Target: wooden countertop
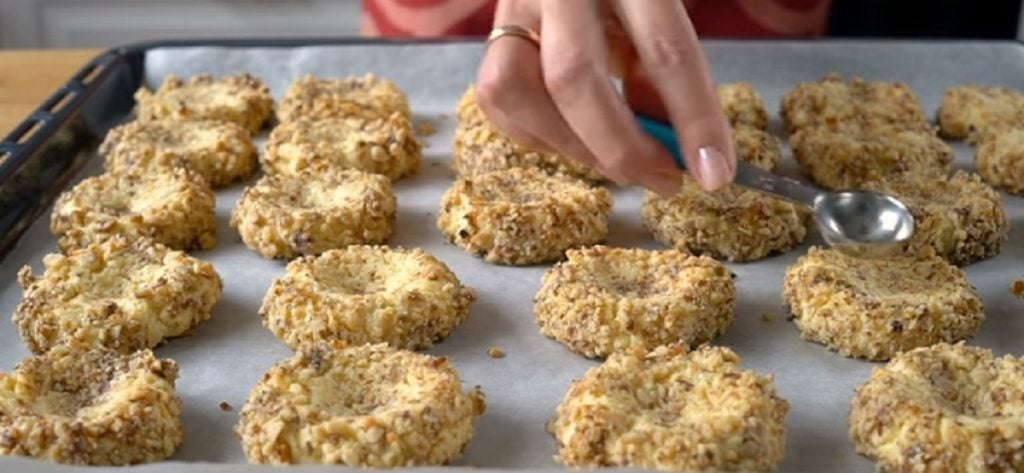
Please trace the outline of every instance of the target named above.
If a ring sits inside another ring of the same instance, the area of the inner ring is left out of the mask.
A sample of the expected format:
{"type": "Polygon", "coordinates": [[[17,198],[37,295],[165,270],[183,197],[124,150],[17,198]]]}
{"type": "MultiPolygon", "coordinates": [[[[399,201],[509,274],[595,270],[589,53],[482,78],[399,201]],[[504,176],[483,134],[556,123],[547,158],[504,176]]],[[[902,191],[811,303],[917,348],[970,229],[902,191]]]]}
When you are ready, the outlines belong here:
{"type": "Polygon", "coordinates": [[[103,51],[96,49],[86,50],[0,50],[0,140],[6,135],[88,61],[103,51]]]}

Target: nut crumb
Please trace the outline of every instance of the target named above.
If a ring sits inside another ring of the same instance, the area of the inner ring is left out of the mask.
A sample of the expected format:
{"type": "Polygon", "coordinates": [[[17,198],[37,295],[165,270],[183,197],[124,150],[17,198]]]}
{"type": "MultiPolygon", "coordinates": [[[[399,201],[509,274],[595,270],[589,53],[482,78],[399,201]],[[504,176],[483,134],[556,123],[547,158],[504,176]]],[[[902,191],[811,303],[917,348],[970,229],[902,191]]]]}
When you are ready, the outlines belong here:
{"type": "Polygon", "coordinates": [[[422,120],[417,122],[417,134],[421,136],[430,136],[436,133],[436,127],[432,121],[426,120],[422,120]]]}
{"type": "Polygon", "coordinates": [[[496,347],[491,347],[487,352],[490,357],[495,359],[502,358],[506,355],[505,354],[500,348],[496,347]]]}
{"type": "Polygon", "coordinates": [[[228,402],[224,401],[223,401],[219,404],[219,408],[223,411],[227,412],[232,410],[234,408],[228,402]]]}
{"type": "Polygon", "coordinates": [[[762,321],[768,323],[772,323],[777,319],[774,315],[766,313],[762,313],[761,316],[762,321]]]}
{"type": "Polygon", "coordinates": [[[1024,277],[1019,279],[1015,280],[1011,286],[1011,292],[1018,297],[1024,298],[1024,277]]]}

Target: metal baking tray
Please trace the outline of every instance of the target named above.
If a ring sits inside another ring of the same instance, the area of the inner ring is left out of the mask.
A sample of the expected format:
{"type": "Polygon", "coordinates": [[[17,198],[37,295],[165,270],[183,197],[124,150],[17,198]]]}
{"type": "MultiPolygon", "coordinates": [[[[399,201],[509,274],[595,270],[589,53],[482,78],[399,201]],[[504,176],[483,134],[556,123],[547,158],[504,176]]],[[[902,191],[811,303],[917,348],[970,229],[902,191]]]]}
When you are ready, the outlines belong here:
{"type": "MultiPolygon", "coordinates": [[[[165,74],[225,73],[246,70],[269,81],[277,99],[290,80],[305,72],[328,75],[372,72],[395,79],[409,94],[417,120],[431,120],[438,132],[427,138],[422,173],[396,184],[400,212],[391,245],[425,248],[449,264],[464,283],[477,289],[480,296],[466,323],[428,353],[451,357],[468,387],[479,383],[488,396],[488,411],[477,423],[477,431],[465,454],[455,465],[491,469],[561,469],[552,459],[557,446],[544,427],[571,381],[599,362],[583,359],[539,334],[532,318],[532,299],[546,266],[513,268],[489,265],[446,243],[435,227],[438,199],[452,178],[448,169],[456,99],[473,77],[482,49],[480,42],[454,41],[416,43],[335,39],[158,42],[112,49],[87,64],[0,143],[0,314],[0,370],[7,371],[28,354],[8,318],[22,297],[14,275],[23,264],[40,270],[42,256],[57,249],[48,229],[48,210],[57,194],[81,178],[101,171],[95,148],[107,129],[131,116],[133,92],[143,84],[153,86],[165,74]],[[500,346],[508,355],[497,361],[485,355],[490,346],[500,346]]],[[[191,334],[156,348],[157,356],[174,358],[183,368],[177,387],[183,400],[184,446],[166,463],[134,467],[143,471],[242,471],[244,458],[231,429],[250,389],[268,367],[291,352],[260,325],[257,308],[271,280],[283,273],[283,262],[263,260],[242,245],[236,232],[227,226],[227,216],[243,185],[217,191],[218,248],[195,254],[213,263],[225,281],[225,293],[210,319],[191,334]],[[235,410],[222,413],[218,401],[227,400],[235,410]]],[[[802,341],[797,330],[786,321],[779,294],[783,270],[820,238],[813,234],[799,249],[754,263],[728,265],[737,277],[737,321],[715,344],[728,346],[740,353],[745,368],[775,375],[776,388],[793,405],[788,420],[788,450],[780,471],[873,472],[872,462],[857,455],[846,433],[846,418],[853,391],[877,364],[844,358],[818,345],[802,341]]],[[[902,80],[913,86],[929,111],[936,109],[944,87],[971,82],[998,84],[1024,89],[1024,45],[1012,42],[833,40],[817,42],[789,41],[707,41],[705,46],[718,82],[749,81],[761,92],[773,117],[769,131],[784,136],[776,111],[782,94],[800,82],[814,80],[827,73],[858,74],[873,80],[902,80]]],[[[1001,255],[965,268],[984,299],[988,318],[972,343],[1003,353],[1024,354],[1024,303],[1009,295],[1008,284],[1021,273],[1024,200],[1003,195],[1013,229],[1001,255]]],[[[612,188],[615,202],[608,245],[661,248],[640,225],[641,192],[634,188],[612,188]]],[[[0,458],[0,471],[62,470],[75,468],[17,458],[0,458]]],[[[973,169],[971,149],[957,142],[957,168],[973,169]]],[[[780,173],[799,176],[787,148],[780,173]]]]}

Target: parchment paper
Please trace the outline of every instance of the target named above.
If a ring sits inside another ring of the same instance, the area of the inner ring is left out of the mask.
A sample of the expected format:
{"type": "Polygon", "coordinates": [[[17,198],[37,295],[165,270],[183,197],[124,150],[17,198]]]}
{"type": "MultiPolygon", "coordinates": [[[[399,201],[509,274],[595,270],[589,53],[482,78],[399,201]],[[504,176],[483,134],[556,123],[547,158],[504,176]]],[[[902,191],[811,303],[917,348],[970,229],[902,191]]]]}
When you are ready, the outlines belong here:
{"type": "MultiPolygon", "coordinates": [[[[278,98],[290,82],[300,74],[339,75],[373,72],[396,80],[409,95],[418,120],[433,121],[439,132],[427,138],[422,173],[396,183],[400,211],[391,245],[424,248],[450,265],[464,283],[477,289],[479,297],[467,322],[428,353],[453,358],[467,388],[479,384],[487,394],[488,407],[464,456],[456,465],[503,469],[554,468],[555,442],[544,429],[571,381],[596,364],[541,336],[533,320],[532,301],[545,267],[515,268],[490,265],[446,243],[435,225],[440,194],[453,182],[448,166],[456,100],[474,76],[482,48],[477,44],[406,46],[346,46],[285,49],[158,48],[146,56],[146,83],[156,87],[166,74],[227,73],[247,71],[264,78],[278,98]],[[506,351],[506,358],[492,360],[485,352],[494,345],[506,351]]],[[[292,352],[263,328],[256,311],[271,280],[283,274],[284,262],[264,260],[243,246],[238,235],[226,222],[244,184],[217,192],[218,244],[214,250],[195,254],[213,263],[225,281],[225,292],[211,319],[189,336],[173,340],[156,349],[158,356],[172,358],[182,365],[178,391],[183,400],[184,444],[171,460],[194,464],[139,467],[155,471],[217,471],[216,463],[240,463],[246,461],[232,429],[250,390],[269,367],[292,352]],[[234,407],[229,413],[217,407],[224,400],[234,407]]],[[[726,334],[713,342],[733,348],[743,357],[743,367],[774,375],[776,388],[793,404],[788,420],[788,450],[780,471],[872,472],[872,462],[857,456],[846,434],[848,407],[854,389],[868,377],[875,364],[845,358],[801,339],[781,307],[780,291],[783,269],[820,238],[815,234],[798,250],[759,262],[728,265],[737,275],[737,320],[726,334]]],[[[718,82],[749,81],[760,91],[774,116],[782,94],[800,81],[809,81],[833,71],[879,80],[899,80],[911,83],[930,112],[936,109],[944,87],[969,82],[1002,84],[1024,90],[1024,48],[1013,43],[881,42],[707,42],[707,48],[718,82]]],[[[1022,202],[1019,198],[1004,196],[1014,229],[1001,256],[967,267],[969,278],[981,290],[988,318],[973,343],[1002,352],[1024,353],[1024,305],[1007,292],[1011,280],[1020,275],[1022,202]]],[[[28,354],[9,319],[21,297],[14,275],[23,264],[39,270],[44,254],[56,251],[45,216],[25,236],[16,250],[0,266],[3,285],[0,306],[0,370],[8,370],[28,354]]],[[[608,245],[660,248],[640,225],[640,190],[617,187],[608,245]]],[[[50,464],[0,457],[0,471],[51,468],[50,464]]],[[[957,143],[958,167],[971,169],[971,150],[957,143]]],[[[798,176],[788,150],[781,173],[798,176]]],[[[776,115],[770,130],[781,136],[781,126],[776,115]]],[[[83,175],[99,173],[98,158],[83,175]]]]}

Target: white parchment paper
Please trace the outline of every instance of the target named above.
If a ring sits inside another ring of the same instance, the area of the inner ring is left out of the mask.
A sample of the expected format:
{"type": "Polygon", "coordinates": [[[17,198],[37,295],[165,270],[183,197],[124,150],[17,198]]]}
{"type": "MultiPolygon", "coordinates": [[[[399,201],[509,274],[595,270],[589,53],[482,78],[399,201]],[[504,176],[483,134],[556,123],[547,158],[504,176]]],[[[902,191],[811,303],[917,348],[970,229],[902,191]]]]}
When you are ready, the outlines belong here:
{"type": "MultiPolygon", "coordinates": [[[[221,74],[249,71],[265,80],[278,98],[292,80],[305,73],[332,76],[371,72],[396,80],[409,95],[417,119],[432,121],[438,132],[427,138],[422,173],[396,183],[400,211],[391,245],[425,248],[451,266],[464,283],[477,289],[479,297],[467,322],[428,353],[450,357],[461,372],[466,388],[479,384],[487,394],[488,412],[477,422],[475,437],[457,466],[504,469],[559,468],[552,458],[557,446],[544,427],[571,381],[596,364],[539,335],[532,317],[532,300],[546,267],[514,268],[490,265],[446,243],[435,225],[439,197],[454,179],[448,169],[456,100],[473,78],[481,52],[480,44],[380,45],[253,49],[199,48],[155,49],[146,56],[146,83],[155,87],[169,72],[185,76],[206,72],[221,74]],[[492,360],[485,352],[494,345],[506,351],[506,358],[492,360]]],[[[154,471],[227,471],[225,464],[246,461],[232,430],[250,389],[273,363],[289,356],[291,351],[262,327],[257,311],[270,281],[283,274],[284,262],[264,260],[243,246],[237,233],[226,223],[244,184],[217,192],[218,244],[214,250],[195,254],[213,263],[225,281],[225,292],[212,317],[190,336],[172,340],[155,350],[159,356],[172,358],[182,365],[178,391],[182,399],[185,443],[170,461],[190,463],[137,467],[154,471]],[[217,407],[224,400],[234,408],[227,413],[217,407]]],[[[845,358],[801,339],[780,305],[782,271],[819,238],[815,233],[800,249],[755,263],[728,265],[737,275],[737,322],[715,342],[738,351],[746,368],[773,374],[777,388],[793,405],[788,420],[788,450],[780,471],[872,472],[872,462],[857,456],[846,434],[848,407],[854,389],[868,377],[874,364],[845,358]]],[[[936,109],[944,87],[969,82],[1001,84],[1024,90],[1024,48],[1015,44],[947,42],[838,42],[707,42],[707,48],[718,82],[749,81],[761,92],[774,116],[783,93],[801,81],[815,80],[827,72],[859,74],[869,79],[907,81],[919,94],[928,110],[936,109]]],[[[1023,204],[1020,198],[1004,196],[1013,229],[1002,255],[966,268],[971,281],[981,290],[988,318],[973,343],[1004,353],[1024,354],[1024,302],[1010,296],[1007,285],[1021,273],[1023,204]]],[[[9,370],[28,354],[9,319],[22,295],[14,279],[17,269],[27,264],[39,271],[44,254],[56,251],[46,217],[39,220],[0,266],[3,289],[0,302],[0,370],[9,370]]],[[[617,187],[608,245],[660,248],[640,223],[641,191],[617,187]]],[[[49,468],[51,464],[0,457],[0,472],[49,468]]],[[[957,143],[958,167],[972,169],[971,150],[957,143]]],[[[798,176],[788,150],[781,173],[798,176]]],[[[99,173],[98,158],[82,175],[99,173]]],[[[782,135],[777,116],[772,119],[771,132],[782,135]]]]}

